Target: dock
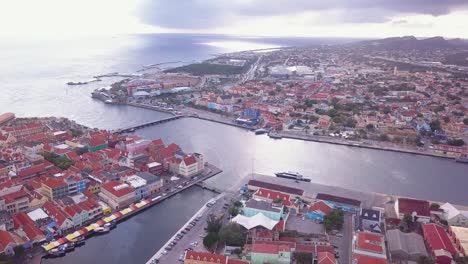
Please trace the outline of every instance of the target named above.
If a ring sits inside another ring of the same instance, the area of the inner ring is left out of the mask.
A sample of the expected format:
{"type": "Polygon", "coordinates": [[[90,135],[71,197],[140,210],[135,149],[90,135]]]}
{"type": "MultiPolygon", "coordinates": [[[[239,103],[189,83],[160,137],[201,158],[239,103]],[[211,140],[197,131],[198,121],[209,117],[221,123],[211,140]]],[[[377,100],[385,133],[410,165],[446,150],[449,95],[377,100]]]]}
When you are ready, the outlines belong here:
{"type": "Polygon", "coordinates": [[[198,179],[180,188],[174,190],[163,195],[158,194],[152,195],[155,197],[149,197],[116,212],[84,227],[75,231],[48,244],[42,246],[45,251],[48,251],[78,237],[82,236],[86,237],[94,234],[94,229],[112,221],[120,222],[161,202],[181,192],[222,172],[222,170],[210,164],[207,164],[204,173],[198,176],[198,179]]]}

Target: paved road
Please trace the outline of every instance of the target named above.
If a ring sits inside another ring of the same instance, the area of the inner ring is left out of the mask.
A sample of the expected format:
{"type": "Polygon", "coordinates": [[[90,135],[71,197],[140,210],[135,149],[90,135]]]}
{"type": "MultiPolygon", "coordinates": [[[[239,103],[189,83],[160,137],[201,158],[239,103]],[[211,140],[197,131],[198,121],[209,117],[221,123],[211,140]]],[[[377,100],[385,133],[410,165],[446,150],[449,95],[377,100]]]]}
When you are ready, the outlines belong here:
{"type": "Polygon", "coordinates": [[[353,215],[345,212],[343,229],[341,233],[344,236],[340,237],[330,235],[330,243],[338,247],[337,251],[338,251],[339,255],[338,262],[341,264],[345,264],[352,263],[352,244],[353,234],[354,228],[353,215]]]}
{"type": "MultiPolygon", "coordinates": [[[[197,214],[196,214],[175,234],[180,234],[187,224],[193,221],[196,222],[195,226],[183,236],[171,250],[163,251],[165,250],[157,251],[162,253],[159,259],[159,263],[176,263],[180,261],[181,257],[183,258],[184,253],[187,248],[191,247],[193,250],[205,252],[207,251],[203,245],[203,236],[205,235],[205,231],[206,223],[208,215],[213,214],[219,214],[225,212],[223,208],[224,203],[226,202],[226,198],[224,194],[217,197],[217,201],[215,205],[209,208],[204,205],[197,214]],[[197,221],[193,220],[200,215],[202,217],[197,221]],[[194,242],[198,242],[197,246],[189,245],[194,242]]],[[[174,237],[172,239],[168,241],[174,241],[174,237]]],[[[153,262],[148,261],[148,264],[153,262]]],[[[159,255],[157,253],[156,259],[159,255]]],[[[167,247],[165,245],[163,248],[167,247]]]]}

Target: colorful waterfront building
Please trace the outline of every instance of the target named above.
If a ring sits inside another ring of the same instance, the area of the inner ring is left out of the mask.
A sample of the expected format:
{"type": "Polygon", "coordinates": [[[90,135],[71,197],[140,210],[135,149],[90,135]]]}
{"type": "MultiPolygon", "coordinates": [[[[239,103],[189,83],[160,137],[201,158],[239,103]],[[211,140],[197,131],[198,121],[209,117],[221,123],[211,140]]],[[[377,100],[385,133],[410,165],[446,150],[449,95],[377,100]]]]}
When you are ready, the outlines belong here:
{"type": "Polygon", "coordinates": [[[294,250],[290,244],[286,243],[256,243],[252,246],[251,259],[251,264],[262,264],[266,263],[275,264],[290,264],[291,262],[292,253],[294,250]]]}

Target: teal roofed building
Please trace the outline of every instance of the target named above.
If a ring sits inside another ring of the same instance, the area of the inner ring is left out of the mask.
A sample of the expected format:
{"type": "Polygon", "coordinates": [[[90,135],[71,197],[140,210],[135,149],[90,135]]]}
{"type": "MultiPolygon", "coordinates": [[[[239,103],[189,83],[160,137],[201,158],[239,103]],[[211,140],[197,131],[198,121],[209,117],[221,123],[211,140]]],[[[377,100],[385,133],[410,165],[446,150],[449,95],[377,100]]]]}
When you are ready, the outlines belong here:
{"type": "Polygon", "coordinates": [[[243,214],[248,217],[250,217],[254,216],[259,213],[261,213],[267,217],[275,221],[279,221],[282,219],[286,219],[287,214],[284,210],[284,206],[282,205],[274,205],[274,204],[263,201],[259,201],[252,199],[250,199],[250,200],[246,202],[244,207],[243,210],[243,214]]]}

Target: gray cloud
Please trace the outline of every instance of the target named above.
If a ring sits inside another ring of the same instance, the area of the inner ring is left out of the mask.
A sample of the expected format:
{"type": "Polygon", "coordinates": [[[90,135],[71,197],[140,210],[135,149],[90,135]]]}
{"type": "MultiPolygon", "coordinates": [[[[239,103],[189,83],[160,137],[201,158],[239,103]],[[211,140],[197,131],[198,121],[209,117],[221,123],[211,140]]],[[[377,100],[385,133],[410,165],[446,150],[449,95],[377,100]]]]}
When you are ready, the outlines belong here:
{"type": "Polygon", "coordinates": [[[468,0],[349,0],[255,0],[251,1],[233,0],[143,0],[137,14],[144,23],[170,28],[193,29],[200,29],[225,26],[230,24],[236,20],[251,17],[265,17],[283,15],[299,14],[309,11],[330,12],[337,11],[334,20],[345,23],[375,23],[384,22],[399,14],[426,14],[436,16],[447,14],[456,9],[467,8],[468,0]]]}

